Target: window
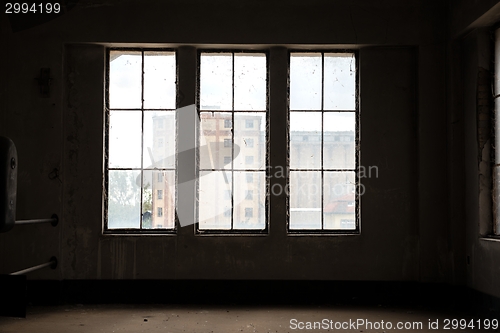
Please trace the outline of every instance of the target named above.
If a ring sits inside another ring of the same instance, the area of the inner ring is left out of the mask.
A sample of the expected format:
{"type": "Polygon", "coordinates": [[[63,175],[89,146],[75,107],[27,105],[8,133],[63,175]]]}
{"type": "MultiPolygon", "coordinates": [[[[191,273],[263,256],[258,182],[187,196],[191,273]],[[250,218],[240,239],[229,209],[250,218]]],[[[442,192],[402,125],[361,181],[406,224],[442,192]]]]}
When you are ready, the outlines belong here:
{"type": "Polygon", "coordinates": [[[245,198],[247,200],[253,200],[253,191],[251,190],[247,190],[245,198]]]}
{"type": "MultiPolygon", "coordinates": [[[[359,119],[356,53],[347,51],[289,52],[288,100],[283,96],[272,101],[283,100],[283,131],[272,134],[285,144],[274,151],[279,157],[273,160],[268,151],[268,139],[278,122],[269,123],[269,82],[268,54],[261,51],[205,51],[198,51],[198,74],[191,79],[180,79],[181,84],[191,83],[198,87],[196,103],[199,116],[197,162],[196,197],[192,198],[196,213],[196,234],[266,234],[268,230],[269,196],[281,191],[271,185],[280,185],[287,200],[287,232],[291,234],[327,233],[359,233],[359,200],[357,171],[359,160],[359,119]],[[281,160],[285,165],[269,165],[270,161],[281,160]]],[[[176,54],[173,50],[131,49],[109,49],[106,106],[106,143],[105,160],[106,202],[105,233],[171,233],[175,231],[177,191],[177,164],[177,154],[183,140],[177,141],[177,127],[183,116],[176,118],[177,75],[176,54]]],[[[279,59],[287,60],[283,52],[279,59]]]]}
{"type": "Polygon", "coordinates": [[[253,218],[253,208],[245,208],[245,217],[251,218],[252,216],[253,218]]]}
{"type": "Polygon", "coordinates": [[[146,231],[160,225],[164,228],[173,230],[175,225],[174,221],[175,203],[175,145],[176,69],[175,52],[164,50],[130,49],[109,49],[108,54],[108,92],[106,104],[107,141],[105,158],[106,198],[106,211],[104,231],[113,233],[146,231]],[[162,207],[158,207],[156,214],[151,214],[161,196],[165,198],[163,202],[168,213],[164,215],[162,207]],[[160,131],[164,127],[175,129],[167,133],[160,131]],[[153,193],[158,193],[163,193],[155,197],[153,193]]]}
{"type": "Polygon", "coordinates": [[[254,140],[251,138],[248,138],[244,139],[244,141],[245,147],[249,148],[253,148],[254,146],[254,140]]]}
{"type": "Polygon", "coordinates": [[[246,156],[237,151],[244,148],[249,138],[255,142],[266,142],[267,102],[267,54],[259,52],[201,52],[199,58],[199,106],[201,123],[200,128],[200,146],[208,146],[207,150],[200,150],[200,163],[198,189],[199,196],[198,217],[198,233],[243,232],[263,232],[267,231],[266,209],[266,144],[260,144],[253,150],[254,156],[246,156]],[[253,191],[252,199],[245,201],[248,191],[253,191]],[[224,154],[223,163],[218,162],[223,148],[224,154]],[[232,200],[225,200],[228,192],[232,200]],[[224,141],[224,147],[219,146],[220,141],[224,141]],[[241,207],[244,200],[247,207],[241,207]],[[254,181],[248,182],[250,176],[254,181]],[[252,206],[248,208],[249,200],[252,206]],[[227,152],[228,147],[232,148],[227,152]]]}
{"type": "Polygon", "coordinates": [[[348,52],[290,52],[289,127],[289,165],[290,169],[289,180],[290,187],[288,232],[315,232],[357,230],[357,177],[356,172],[358,160],[358,118],[356,60],[355,54],[348,52]],[[341,142],[334,140],[337,136],[341,138],[341,142]]]}

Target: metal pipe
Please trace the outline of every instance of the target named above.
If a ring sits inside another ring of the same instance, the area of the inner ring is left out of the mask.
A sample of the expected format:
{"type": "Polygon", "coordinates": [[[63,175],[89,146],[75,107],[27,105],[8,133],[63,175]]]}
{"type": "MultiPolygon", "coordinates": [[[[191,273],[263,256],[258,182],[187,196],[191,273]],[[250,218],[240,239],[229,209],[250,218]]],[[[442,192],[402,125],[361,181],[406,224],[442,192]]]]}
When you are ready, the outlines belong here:
{"type": "Polygon", "coordinates": [[[57,266],[57,259],[56,257],[52,257],[49,262],[31,267],[23,270],[12,273],[9,275],[23,275],[49,266],[53,269],[55,269],[57,266]]]}
{"type": "Polygon", "coordinates": [[[51,223],[53,227],[58,225],[58,216],[55,214],[54,213],[50,219],[37,219],[23,220],[19,220],[15,221],[15,224],[18,225],[30,224],[45,223],[51,223]]]}

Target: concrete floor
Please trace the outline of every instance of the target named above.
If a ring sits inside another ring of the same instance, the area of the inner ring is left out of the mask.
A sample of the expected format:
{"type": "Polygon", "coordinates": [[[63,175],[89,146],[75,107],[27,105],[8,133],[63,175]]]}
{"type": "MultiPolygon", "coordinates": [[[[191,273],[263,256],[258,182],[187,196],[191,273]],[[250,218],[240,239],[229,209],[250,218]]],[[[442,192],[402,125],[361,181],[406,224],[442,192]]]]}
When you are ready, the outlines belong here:
{"type": "MultiPolygon", "coordinates": [[[[175,333],[179,332],[200,333],[213,333],[264,332],[268,333],[303,332],[426,332],[475,332],[480,331],[477,327],[462,329],[444,329],[445,319],[466,319],[469,324],[473,317],[442,311],[437,312],[424,309],[387,307],[382,305],[369,307],[336,305],[320,306],[236,306],[138,305],[80,305],[28,307],[26,318],[0,318],[0,333],[20,333],[127,332],[133,333],[150,332],[175,333]],[[320,322],[325,319],[333,321],[332,327],[315,329],[299,328],[299,322],[320,322]],[[396,329],[397,322],[413,325],[420,322],[422,326],[414,329],[396,329]],[[351,322],[359,320],[371,321],[373,328],[368,327],[360,322],[360,327],[353,326],[346,327],[351,322]],[[438,322],[438,329],[432,330],[428,328],[429,322],[438,322]],[[335,323],[345,326],[335,329],[335,323]],[[388,322],[392,322],[393,328],[389,329],[388,322]]],[[[490,329],[489,332],[498,332],[499,330],[490,329]]]]}

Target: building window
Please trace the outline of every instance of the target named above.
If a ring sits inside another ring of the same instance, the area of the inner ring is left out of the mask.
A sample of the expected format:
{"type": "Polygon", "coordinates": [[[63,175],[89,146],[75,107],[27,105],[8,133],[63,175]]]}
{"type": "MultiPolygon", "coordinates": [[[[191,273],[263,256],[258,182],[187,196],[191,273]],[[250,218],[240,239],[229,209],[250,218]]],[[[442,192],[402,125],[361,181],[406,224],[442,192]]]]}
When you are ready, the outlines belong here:
{"type": "Polygon", "coordinates": [[[157,190],[157,199],[159,200],[163,199],[163,190],[157,190]]]}
{"type": "Polygon", "coordinates": [[[198,233],[255,233],[267,231],[266,210],[266,171],[265,164],[258,164],[255,160],[266,161],[266,145],[259,145],[253,152],[256,158],[243,155],[236,149],[245,147],[249,139],[260,142],[265,142],[267,135],[267,54],[260,52],[207,52],[199,53],[199,106],[201,123],[200,136],[209,148],[200,151],[199,174],[198,233]],[[223,163],[219,163],[220,149],[219,144],[223,139],[225,148],[232,147],[229,157],[225,149],[223,163]],[[249,200],[245,200],[249,190],[255,194],[251,200],[252,214],[248,214],[248,208],[242,207],[242,201],[248,207],[249,200]],[[224,200],[228,191],[231,195],[231,200],[224,200]],[[253,182],[248,182],[249,177],[252,177],[253,182]],[[224,127],[218,125],[223,121],[224,127]]]}
{"type": "Polygon", "coordinates": [[[158,207],[157,210],[157,217],[162,217],[163,215],[163,209],[162,207],[158,207]]]}
{"type": "Polygon", "coordinates": [[[249,218],[253,217],[253,208],[245,208],[245,217],[249,218]]]}
{"type": "Polygon", "coordinates": [[[251,190],[247,190],[245,198],[247,200],[253,200],[253,191],[251,190]]]}
{"type": "Polygon", "coordinates": [[[106,105],[106,142],[105,163],[106,197],[104,233],[145,232],[160,224],[172,232],[175,226],[174,215],[175,191],[175,143],[176,139],[175,124],[176,92],[176,61],[175,52],[166,50],[130,49],[108,49],[108,67],[106,105]],[[158,208],[157,214],[153,214],[153,194],[159,190],[169,192],[169,200],[165,202],[169,214],[165,214],[158,208]],[[160,131],[166,124],[174,130],[167,133],[168,137],[164,139],[165,132],[159,139],[160,131]]]}
{"type": "Polygon", "coordinates": [[[358,162],[358,123],[359,113],[357,99],[357,68],[355,52],[291,52],[289,74],[289,165],[290,169],[289,178],[290,191],[289,202],[289,219],[288,228],[289,232],[340,232],[344,231],[355,232],[359,231],[358,214],[358,200],[357,187],[358,181],[356,173],[358,162]],[[335,140],[338,135],[343,143],[335,140]]]}
{"type": "Polygon", "coordinates": [[[253,148],[254,146],[254,139],[252,138],[246,138],[245,140],[244,138],[244,143],[247,148],[253,148]]]}

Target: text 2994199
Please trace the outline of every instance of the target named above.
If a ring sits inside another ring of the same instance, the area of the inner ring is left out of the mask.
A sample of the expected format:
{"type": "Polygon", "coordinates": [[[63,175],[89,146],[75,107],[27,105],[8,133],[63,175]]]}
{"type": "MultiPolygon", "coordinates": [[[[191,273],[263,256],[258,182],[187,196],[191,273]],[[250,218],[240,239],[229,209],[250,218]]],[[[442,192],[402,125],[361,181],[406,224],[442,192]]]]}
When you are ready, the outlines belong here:
{"type": "Polygon", "coordinates": [[[7,2],[5,5],[5,13],[8,14],[57,14],[61,12],[61,7],[60,3],[54,2],[56,3],[35,3],[31,2],[19,3],[15,2],[13,3],[7,2]]]}

